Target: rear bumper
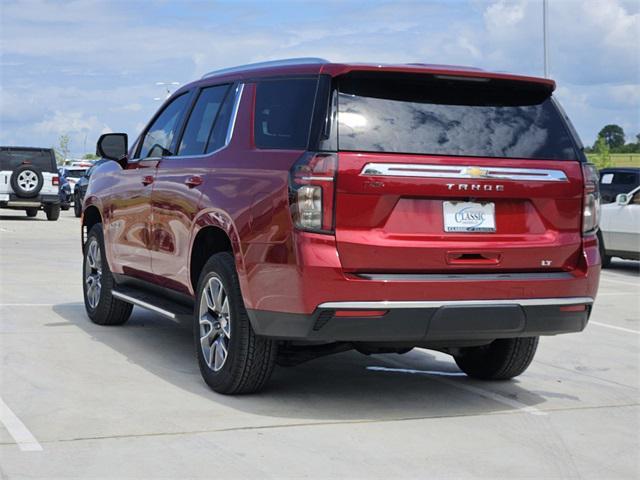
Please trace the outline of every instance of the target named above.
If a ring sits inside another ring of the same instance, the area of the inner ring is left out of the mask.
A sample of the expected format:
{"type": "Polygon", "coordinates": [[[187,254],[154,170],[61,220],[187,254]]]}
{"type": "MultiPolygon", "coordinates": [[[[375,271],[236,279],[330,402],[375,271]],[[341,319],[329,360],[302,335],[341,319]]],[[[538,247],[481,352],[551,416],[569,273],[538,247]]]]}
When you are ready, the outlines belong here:
{"type": "Polygon", "coordinates": [[[0,200],[0,207],[5,208],[19,209],[32,208],[37,208],[45,204],[49,205],[50,204],[54,205],[60,203],[60,198],[58,194],[42,194],[27,198],[18,196],[12,193],[13,194],[4,195],[0,200]]]}
{"type": "Polygon", "coordinates": [[[343,341],[412,342],[418,343],[490,340],[501,338],[525,337],[577,332],[582,331],[586,326],[593,301],[590,297],[558,298],[439,302],[434,301],[414,302],[329,302],[321,305],[311,315],[253,310],[248,311],[255,334],[280,339],[318,341],[343,341]],[[351,316],[368,310],[385,312],[377,316],[351,316]],[[339,316],[349,311],[349,316],[339,316]]]}

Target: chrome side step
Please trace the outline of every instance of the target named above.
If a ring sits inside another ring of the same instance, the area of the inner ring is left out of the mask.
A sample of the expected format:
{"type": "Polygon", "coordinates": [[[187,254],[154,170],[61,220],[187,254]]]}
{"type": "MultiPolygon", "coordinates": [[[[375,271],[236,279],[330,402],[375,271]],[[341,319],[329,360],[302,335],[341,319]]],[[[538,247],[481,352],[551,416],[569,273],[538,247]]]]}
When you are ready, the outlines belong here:
{"type": "Polygon", "coordinates": [[[112,291],[112,295],[116,298],[131,304],[159,314],[174,321],[178,321],[182,318],[192,316],[192,310],[185,306],[167,300],[157,295],[136,289],[122,286],[117,286],[117,290],[112,291]]]}

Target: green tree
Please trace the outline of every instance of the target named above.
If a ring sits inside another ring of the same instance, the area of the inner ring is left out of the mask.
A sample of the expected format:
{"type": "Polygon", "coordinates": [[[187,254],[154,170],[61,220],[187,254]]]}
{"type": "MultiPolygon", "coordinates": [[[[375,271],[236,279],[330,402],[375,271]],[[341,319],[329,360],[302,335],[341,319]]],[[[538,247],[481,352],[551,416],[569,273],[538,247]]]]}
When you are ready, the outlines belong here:
{"type": "Polygon", "coordinates": [[[92,153],[85,153],[82,158],[84,159],[93,160],[101,158],[92,153]]]}
{"type": "Polygon", "coordinates": [[[598,138],[594,146],[594,152],[595,154],[592,158],[594,163],[598,169],[601,169],[613,166],[613,164],[610,153],[610,149],[604,137],[598,137],[598,138]]]}
{"type": "Polygon", "coordinates": [[[615,151],[615,149],[622,147],[625,143],[625,137],[624,130],[619,125],[613,124],[609,124],[602,128],[598,134],[598,138],[603,138],[610,150],[615,151]]]}

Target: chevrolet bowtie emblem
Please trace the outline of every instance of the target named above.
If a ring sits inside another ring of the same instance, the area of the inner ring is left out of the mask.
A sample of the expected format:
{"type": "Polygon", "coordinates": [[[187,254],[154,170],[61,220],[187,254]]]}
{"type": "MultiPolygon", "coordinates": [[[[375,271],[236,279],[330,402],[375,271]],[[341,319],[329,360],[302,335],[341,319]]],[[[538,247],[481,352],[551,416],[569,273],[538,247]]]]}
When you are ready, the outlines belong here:
{"type": "Polygon", "coordinates": [[[487,169],[483,169],[478,167],[469,167],[464,170],[464,174],[465,174],[473,178],[485,178],[489,176],[489,172],[487,169]]]}

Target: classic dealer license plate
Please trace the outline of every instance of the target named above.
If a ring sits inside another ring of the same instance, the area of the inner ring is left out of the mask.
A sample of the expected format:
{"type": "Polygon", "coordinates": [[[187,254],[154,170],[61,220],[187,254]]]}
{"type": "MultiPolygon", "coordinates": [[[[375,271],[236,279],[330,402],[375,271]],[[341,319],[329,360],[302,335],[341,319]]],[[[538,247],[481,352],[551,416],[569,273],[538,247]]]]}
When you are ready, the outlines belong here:
{"type": "Polygon", "coordinates": [[[451,202],[443,201],[444,228],[445,232],[495,232],[495,204],[492,202],[483,203],[469,202],[451,202]]]}

